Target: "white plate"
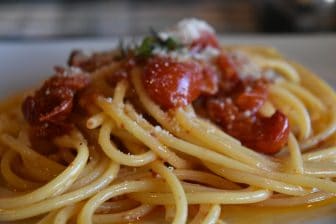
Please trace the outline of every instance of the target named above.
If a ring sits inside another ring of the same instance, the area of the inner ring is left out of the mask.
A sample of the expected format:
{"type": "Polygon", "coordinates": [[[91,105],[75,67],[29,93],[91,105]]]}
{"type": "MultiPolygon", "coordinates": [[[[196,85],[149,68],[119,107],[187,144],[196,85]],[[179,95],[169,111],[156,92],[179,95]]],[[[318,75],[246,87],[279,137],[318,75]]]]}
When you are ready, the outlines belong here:
{"type": "MultiPolygon", "coordinates": [[[[14,92],[19,89],[36,85],[37,81],[43,79],[52,73],[52,69],[54,65],[58,65],[65,64],[69,54],[72,49],[76,49],[95,50],[111,48],[117,45],[118,39],[91,39],[87,40],[55,41],[19,42],[0,42],[0,97],[14,92]]],[[[223,43],[232,44],[262,44],[276,47],[286,56],[297,61],[310,68],[331,84],[336,86],[336,35],[318,35],[314,36],[270,36],[266,37],[262,36],[230,36],[221,38],[223,43]]]]}
{"type": "MultiPolygon", "coordinates": [[[[26,89],[32,86],[36,86],[39,81],[52,74],[52,69],[54,65],[61,65],[65,64],[69,54],[72,49],[98,50],[112,48],[118,43],[116,39],[95,39],[83,40],[60,41],[19,42],[0,42],[0,99],[21,89],[26,89]]],[[[309,68],[328,81],[330,85],[336,87],[336,35],[317,35],[313,36],[229,36],[221,38],[223,43],[228,44],[261,44],[275,47],[288,58],[295,60],[309,68]]],[[[266,223],[291,223],[332,224],[336,223],[336,205],[327,208],[319,209],[313,211],[309,210],[305,214],[302,210],[297,216],[289,215],[291,222],[281,219],[287,215],[276,215],[275,213],[273,218],[269,219],[266,223]]],[[[251,216],[256,221],[250,220],[245,223],[265,223],[259,219],[260,215],[256,214],[251,216]]]]}

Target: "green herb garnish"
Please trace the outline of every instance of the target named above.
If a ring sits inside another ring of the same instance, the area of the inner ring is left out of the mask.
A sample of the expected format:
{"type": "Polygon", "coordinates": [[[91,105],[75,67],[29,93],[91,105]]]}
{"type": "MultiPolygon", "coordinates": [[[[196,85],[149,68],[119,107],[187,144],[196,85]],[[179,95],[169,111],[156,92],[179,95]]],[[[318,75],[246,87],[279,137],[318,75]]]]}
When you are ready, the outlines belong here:
{"type": "Polygon", "coordinates": [[[168,50],[174,50],[182,47],[182,45],[180,44],[174,39],[170,37],[168,37],[164,44],[168,50]]]}
{"type": "Polygon", "coordinates": [[[150,29],[150,31],[151,35],[147,37],[144,38],[141,43],[135,50],[135,52],[136,56],[146,58],[152,55],[154,48],[158,47],[159,48],[166,49],[164,50],[171,51],[176,50],[184,46],[181,44],[176,40],[171,37],[169,37],[165,40],[160,37],[158,33],[154,29],[150,29]]]}
{"type": "Polygon", "coordinates": [[[156,46],[156,42],[155,38],[154,38],[150,36],[143,39],[141,44],[135,50],[135,51],[136,56],[143,57],[147,57],[151,56],[153,50],[156,46]]]}

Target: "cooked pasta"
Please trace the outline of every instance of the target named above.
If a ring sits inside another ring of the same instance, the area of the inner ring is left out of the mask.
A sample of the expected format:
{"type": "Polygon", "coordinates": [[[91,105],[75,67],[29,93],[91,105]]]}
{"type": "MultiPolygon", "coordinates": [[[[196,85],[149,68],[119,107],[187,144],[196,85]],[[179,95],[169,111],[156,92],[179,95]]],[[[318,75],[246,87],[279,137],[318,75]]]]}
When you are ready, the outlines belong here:
{"type": "Polygon", "coordinates": [[[0,221],[14,221],[23,220],[27,222],[64,224],[68,223],[91,224],[140,222],[147,220],[179,224],[187,223],[227,223],[225,205],[261,207],[284,207],[309,205],[334,198],[336,193],[336,149],[335,145],[336,113],[336,96],[334,90],[304,67],[283,57],[272,48],[255,46],[220,46],[212,28],[202,21],[193,19],[182,21],[173,29],[149,36],[135,46],[86,55],[78,51],[71,53],[68,68],[56,67],[55,74],[38,89],[5,100],[0,106],[0,171],[2,178],[0,204],[0,221]]]}

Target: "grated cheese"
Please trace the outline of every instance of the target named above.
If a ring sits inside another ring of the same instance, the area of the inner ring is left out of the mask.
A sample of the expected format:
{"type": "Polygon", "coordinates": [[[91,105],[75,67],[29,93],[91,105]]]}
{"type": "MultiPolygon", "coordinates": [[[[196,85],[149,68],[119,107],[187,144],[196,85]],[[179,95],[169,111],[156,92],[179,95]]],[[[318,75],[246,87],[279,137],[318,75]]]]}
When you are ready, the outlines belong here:
{"type": "Polygon", "coordinates": [[[190,44],[195,40],[199,38],[200,38],[202,32],[215,33],[214,29],[207,23],[204,21],[194,18],[187,18],[189,19],[184,19],[179,22],[178,22],[176,26],[166,31],[158,33],[160,37],[165,40],[171,37],[175,39],[184,44],[190,44]]]}

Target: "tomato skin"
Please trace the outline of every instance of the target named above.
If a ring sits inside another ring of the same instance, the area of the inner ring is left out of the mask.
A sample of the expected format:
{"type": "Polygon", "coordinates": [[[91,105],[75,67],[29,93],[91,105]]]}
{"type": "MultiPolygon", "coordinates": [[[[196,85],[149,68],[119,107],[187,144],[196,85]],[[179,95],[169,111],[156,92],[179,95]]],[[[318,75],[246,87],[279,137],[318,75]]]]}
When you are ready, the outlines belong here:
{"type": "Polygon", "coordinates": [[[217,58],[216,62],[218,66],[222,73],[224,79],[230,81],[234,81],[239,79],[239,75],[237,69],[234,65],[233,62],[229,56],[223,53],[221,53],[217,58]]]}
{"type": "Polygon", "coordinates": [[[290,130],[288,119],[284,114],[277,110],[271,117],[263,117],[255,113],[251,112],[251,114],[247,115],[229,98],[214,98],[207,101],[207,109],[210,119],[221,127],[228,134],[240,140],[242,144],[254,150],[262,153],[271,155],[277,153],[286,144],[290,130]]]}
{"type": "Polygon", "coordinates": [[[239,86],[236,87],[232,92],[233,99],[236,105],[242,110],[247,110],[253,112],[257,112],[262,106],[267,99],[268,93],[267,86],[268,82],[266,80],[262,79],[258,79],[256,80],[246,80],[240,81],[239,86]]]}
{"type": "Polygon", "coordinates": [[[206,64],[203,65],[202,76],[202,82],[200,88],[200,92],[201,90],[202,94],[209,95],[213,95],[217,93],[218,92],[218,88],[219,76],[218,71],[214,68],[216,67],[206,64]]]}
{"type": "Polygon", "coordinates": [[[239,82],[240,81],[238,72],[232,61],[227,55],[222,53],[217,58],[216,62],[217,66],[221,73],[221,78],[219,84],[221,90],[227,92],[227,91],[231,91],[239,82]]]}
{"type": "Polygon", "coordinates": [[[255,148],[259,151],[266,154],[275,154],[287,143],[290,131],[290,128],[288,118],[284,114],[277,110],[271,117],[267,118],[263,117],[260,121],[260,123],[256,125],[256,129],[260,128],[259,135],[260,136],[256,136],[256,140],[250,143],[247,143],[248,146],[255,148]]]}
{"type": "Polygon", "coordinates": [[[191,61],[189,62],[179,62],[168,57],[159,57],[157,56],[152,58],[148,59],[147,64],[145,65],[143,77],[143,84],[148,94],[154,101],[164,108],[167,109],[185,106],[189,104],[201,94],[202,76],[202,67],[197,63],[191,61]]]}
{"type": "Polygon", "coordinates": [[[22,112],[25,119],[30,125],[31,134],[40,137],[50,138],[62,135],[71,131],[74,126],[68,120],[74,108],[76,96],[80,92],[87,88],[91,82],[91,78],[88,74],[81,71],[66,70],[60,67],[55,68],[56,74],[44,82],[41,88],[36,91],[33,95],[26,97],[22,104],[22,112]]]}

